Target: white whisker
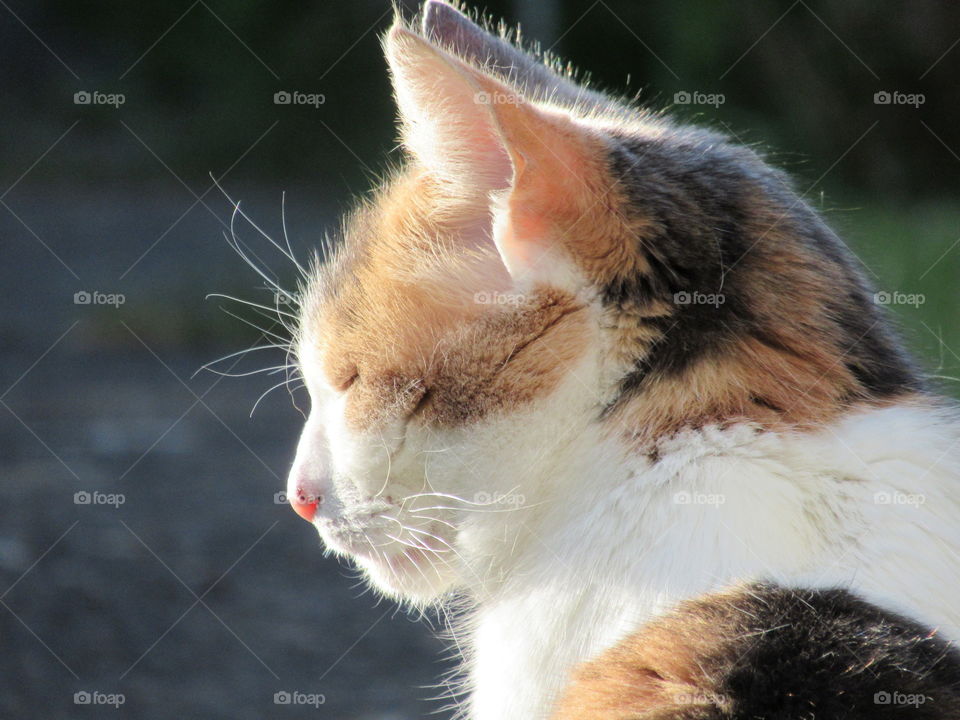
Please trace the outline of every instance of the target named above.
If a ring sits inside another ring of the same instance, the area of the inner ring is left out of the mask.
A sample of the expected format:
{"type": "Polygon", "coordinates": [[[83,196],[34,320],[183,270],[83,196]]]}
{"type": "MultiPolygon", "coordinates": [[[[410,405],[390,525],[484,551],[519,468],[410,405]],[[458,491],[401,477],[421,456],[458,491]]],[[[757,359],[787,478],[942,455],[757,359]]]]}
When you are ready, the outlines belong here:
{"type": "Polygon", "coordinates": [[[275,307],[265,305],[257,303],[221,293],[210,293],[205,296],[205,299],[214,298],[222,298],[260,309],[271,313],[270,318],[274,313],[295,319],[298,317],[295,314],[280,310],[275,307]]]}
{"type": "Polygon", "coordinates": [[[412,495],[406,497],[405,500],[413,499],[421,497],[426,497],[430,496],[449,499],[469,505],[477,505],[484,506],[490,503],[480,503],[467,500],[458,496],[446,493],[432,492],[428,492],[426,493],[420,493],[412,495]]]}
{"type": "Polygon", "coordinates": [[[239,351],[234,352],[215,360],[209,362],[203,365],[199,368],[191,375],[191,379],[204,370],[210,369],[215,365],[235,357],[244,355],[251,352],[264,350],[277,349],[283,350],[287,349],[287,345],[275,344],[269,344],[267,345],[261,345],[244,349],[239,351]]]}
{"type": "Polygon", "coordinates": [[[260,403],[269,393],[278,388],[284,386],[288,384],[288,380],[285,380],[269,388],[268,390],[261,394],[255,403],[250,413],[251,418],[260,403]]]}
{"type": "MultiPolygon", "coordinates": [[[[213,369],[208,371],[223,377],[231,377],[235,378],[246,377],[259,374],[264,374],[273,375],[289,368],[285,365],[269,367],[238,373],[225,372],[213,369]]],[[[289,379],[284,381],[289,383],[289,379]]]]}
{"type": "Polygon", "coordinates": [[[286,342],[286,339],[282,336],[267,329],[260,327],[254,323],[230,311],[225,308],[221,307],[220,310],[234,318],[271,337],[282,342],[286,342]]]}
{"type": "MultiPolygon", "coordinates": [[[[234,209],[231,215],[229,227],[230,236],[224,235],[225,240],[256,273],[273,289],[286,295],[290,295],[281,287],[277,281],[267,276],[261,267],[256,263],[252,261],[245,250],[241,248],[241,243],[237,236],[235,227],[236,217],[240,211],[239,204],[234,204],[234,209]]],[[[252,250],[250,252],[257,256],[252,250]]],[[[256,260],[261,260],[258,256],[256,260]]]]}
{"type": "MultiPolygon", "coordinates": [[[[302,276],[307,277],[306,271],[293,254],[292,250],[286,249],[278,243],[268,234],[263,230],[247,215],[240,208],[240,203],[234,201],[226,191],[217,183],[218,188],[235,209],[235,214],[239,213],[241,217],[286,258],[293,263],[302,276]]],[[[284,234],[286,238],[285,215],[285,192],[282,196],[281,216],[284,229],[284,234]]],[[[231,222],[231,233],[233,228],[233,222],[231,222]]],[[[289,249],[289,241],[287,245],[289,249]]]]}
{"type": "Polygon", "coordinates": [[[447,526],[451,529],[455,531],[457,530],[457,527],[453,524],[447,521],[432,516],[420,515],[410,515],[411,518],[415,519],[419,519],[440,523],[447,526]]]}
{"type": "Polygon", "coordinates": [[[281,196],[281,226],[287,251],[286,256],[292,261],[299,271],[302,277],[308,277],[308,273],[296,258],[294,254],[291,246],[287,229],[285,207],[286,192],[284,191],[281,196]]]}

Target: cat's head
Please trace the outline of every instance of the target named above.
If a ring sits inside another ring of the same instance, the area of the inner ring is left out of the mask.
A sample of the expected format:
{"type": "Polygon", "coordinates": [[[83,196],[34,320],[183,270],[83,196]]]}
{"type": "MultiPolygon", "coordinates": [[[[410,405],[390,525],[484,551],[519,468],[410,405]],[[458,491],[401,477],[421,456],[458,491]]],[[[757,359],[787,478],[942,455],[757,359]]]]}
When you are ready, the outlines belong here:
{"type": "Polygon", "coordinates": [[[485,561],[470,552],[493,537],[509,549],[531,514],[577,500],[571,469],[601,443],[610,463],[634,455],[638,462],[657,462],[657,441],[684,428],[747,422],[758,428],[800,428],[827,420],[854,403],[881,400],[908,391],[914,382],[843,247],[778,172],[753,153],[710,131],[686,128],[583,88],[441,2],[429,1],[416,31],[399,20],[384,39],[408,162],[345,222],[338,251],[314,272],[302,299],[296,350],[312,404],[288,484],[297,511],[314,521],[329,548],[354,557],[381,589],[409,599],[427,601],[476,574],[485,561]]]}

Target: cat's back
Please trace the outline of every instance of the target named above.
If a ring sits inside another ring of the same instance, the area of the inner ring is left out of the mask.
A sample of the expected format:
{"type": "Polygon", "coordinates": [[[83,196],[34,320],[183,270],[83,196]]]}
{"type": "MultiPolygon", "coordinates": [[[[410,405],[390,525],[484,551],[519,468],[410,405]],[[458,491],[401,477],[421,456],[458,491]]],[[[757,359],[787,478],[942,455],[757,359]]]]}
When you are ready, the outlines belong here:
{"type": "Polygon", "coordinates": [[[763,584],[753,584],[683,602],[677,609],[647,625],[595,659],[580,666],[556,709],[554,720],[622,719],[695,720],[841,720],[879,720],[908,717],[918,720],[960,719],[960,652],[931,629],[866,602],[843,590],[798,590],[763,584]]]}

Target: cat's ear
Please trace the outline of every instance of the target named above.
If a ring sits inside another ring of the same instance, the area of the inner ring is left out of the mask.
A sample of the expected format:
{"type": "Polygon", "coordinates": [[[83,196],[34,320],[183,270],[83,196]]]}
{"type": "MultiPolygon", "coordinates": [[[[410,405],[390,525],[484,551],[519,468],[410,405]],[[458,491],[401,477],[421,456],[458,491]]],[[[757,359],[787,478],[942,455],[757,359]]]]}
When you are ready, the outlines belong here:
{"type": "Polygon", "coordinates": [[[570,106],[597,108],[610,108],[612,103],[602,94],[592,91],[555,72],[538,58],[513,45],[506,39],[488,32],[443,0],[425,0],[422,17],[422,30],[424,37],[468,61],[491,71],[532,98],[570,106]]]}
{"type": "Polygon", "coordinates": [[[606,145],[602,136],[564,111],[532,103],[512,87],[436,47],[399,24],[388,32],[385,45],[401,116],[404,145],[420,163],[459,191],[485,201],[494,197],[492,236],[507,268],[514,278],[555,280],[565,259],[558,250],[560,239],[587,208],[595,207],[606,187],[606,145]]]}
{"type": "Polygon", "coordinates": [[[470,76],[470,71],[455,58],[436,48],[398,23],[387,33],[384,44],[400,118],[403,143],[408,152],[433,173],[451,185],[490,191],[507,187],[512,173],[511,162],[499,134],[494,117],[482,102],[481,89],[470,76]]]}

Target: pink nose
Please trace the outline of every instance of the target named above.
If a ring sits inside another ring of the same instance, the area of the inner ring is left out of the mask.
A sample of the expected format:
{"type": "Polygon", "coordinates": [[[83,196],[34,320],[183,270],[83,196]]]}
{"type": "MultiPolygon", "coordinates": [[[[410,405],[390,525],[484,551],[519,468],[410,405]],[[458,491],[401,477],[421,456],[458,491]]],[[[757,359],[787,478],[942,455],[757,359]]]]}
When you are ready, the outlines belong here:
{"type": "Polygon", "coordinates": [[[308,522],[312,522],[319,504],[320,498],[307,493],[301,488],[297,488],[297,492],[293,495],[289,496],[289,501],[293,509],[297,514],[308,522]]]}

